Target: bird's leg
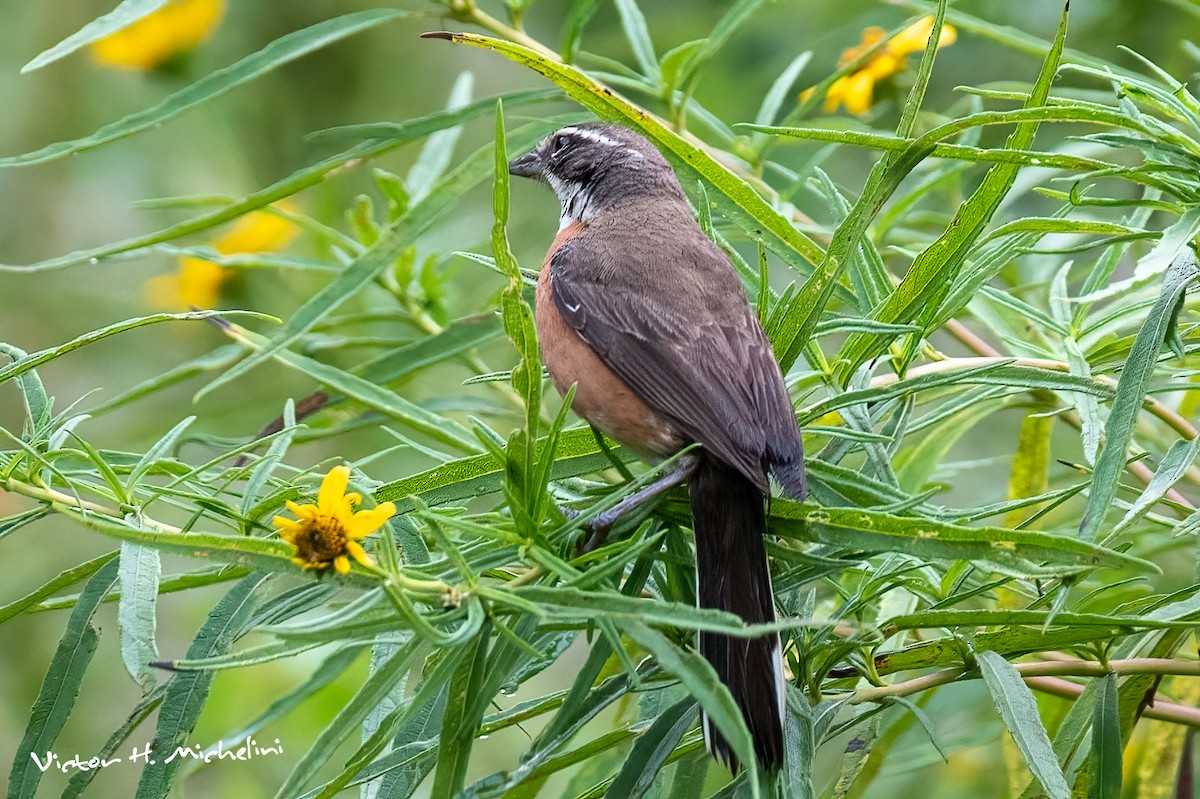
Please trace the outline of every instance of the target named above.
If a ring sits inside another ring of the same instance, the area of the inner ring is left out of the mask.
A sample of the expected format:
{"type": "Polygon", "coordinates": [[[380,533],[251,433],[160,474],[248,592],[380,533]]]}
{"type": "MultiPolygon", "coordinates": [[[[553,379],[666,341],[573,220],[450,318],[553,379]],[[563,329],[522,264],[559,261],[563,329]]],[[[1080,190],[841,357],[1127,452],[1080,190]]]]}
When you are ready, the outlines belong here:
{"type": "Polygon", "coordinates": [[[657,480],[622,500],[611,508],[592,518],[586,525],[592,531],[592,535],[580,549],[580,555],[589,552],[604,544],[613,525],[620,517],[647,501],[672,488],[685,482],[695,470],[699,462],[699,455],[695,453],[687,453],[678,459],[668,472],[657,480]]]}

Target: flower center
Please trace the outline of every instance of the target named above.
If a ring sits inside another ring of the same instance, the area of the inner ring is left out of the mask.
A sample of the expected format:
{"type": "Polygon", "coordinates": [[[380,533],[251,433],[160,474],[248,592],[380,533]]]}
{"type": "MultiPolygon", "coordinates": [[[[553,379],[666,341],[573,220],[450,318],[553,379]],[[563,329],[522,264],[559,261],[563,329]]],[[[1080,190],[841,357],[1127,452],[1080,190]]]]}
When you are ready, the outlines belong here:
{"type": "Polygon", "coordinates": [[[310,563],[327,563],[346,554],[347,537],[341,522],[335,517],[321,515],[304,521],[295,536],[294,543],[298,557],[310,563]]]}

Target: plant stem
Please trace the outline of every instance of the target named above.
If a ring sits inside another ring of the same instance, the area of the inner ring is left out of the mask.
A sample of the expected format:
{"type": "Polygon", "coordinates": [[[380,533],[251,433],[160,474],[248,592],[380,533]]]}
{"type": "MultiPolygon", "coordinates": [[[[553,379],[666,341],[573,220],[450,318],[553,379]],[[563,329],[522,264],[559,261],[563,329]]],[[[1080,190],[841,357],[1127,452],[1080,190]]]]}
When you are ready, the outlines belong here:
{"type": "Polygon", "coordinates": [[[559,55],[522,31],[506,24],[479,9],[474,0],[451,0],[449,4],[450,15],[454,20],[474,24],[499,36],[529,48],[557,62],[561,61],[559,55]]]}
{"type": "MultiPolygon", "coordinates": [[[[1012,664],[1031,687],[1068,698],[1075,698],[1083,691],[1083,687],[1051,675],[1064,676],[1101,677],[1111,672],[1124,675],[1141,674],[1200,676],[1200,661],[1168,658],[1132,658],[1111,660],[1106,664],[1090,661],[1071,659],[1012,664]]],[[[858,690],[850,697],[851,704],[883,701],[891,697],[906,696],[976,675],[963,668],[949,668],[897,683],[858,690]]],[[[1200,709],[1181,706],[1156,699],[1144,714],[1149,717],[1200,728],[1200,709]]]]}

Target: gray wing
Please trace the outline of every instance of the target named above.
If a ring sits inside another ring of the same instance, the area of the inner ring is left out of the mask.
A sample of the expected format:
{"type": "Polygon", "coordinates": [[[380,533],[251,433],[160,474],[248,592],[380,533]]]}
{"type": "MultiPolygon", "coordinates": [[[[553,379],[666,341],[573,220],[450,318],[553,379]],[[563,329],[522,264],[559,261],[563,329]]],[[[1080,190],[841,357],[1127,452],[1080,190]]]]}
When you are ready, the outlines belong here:
{"type": "Polygon", "coordinates": [[[705,239],[702,245],[683,249],[684,262],[664,266],[659,263],[606,263],[583,236],[562,247],[550,263],[553,300],[563,317],[614,374],[654,410],[671,419],[687,435],[767,492],[766,470],[776,463],[803,463],[802,445],[792,406],[776,360],[736,276],[724,255],[705,239]],[[621,280],[612,279],[619,269],[621,280]]]}

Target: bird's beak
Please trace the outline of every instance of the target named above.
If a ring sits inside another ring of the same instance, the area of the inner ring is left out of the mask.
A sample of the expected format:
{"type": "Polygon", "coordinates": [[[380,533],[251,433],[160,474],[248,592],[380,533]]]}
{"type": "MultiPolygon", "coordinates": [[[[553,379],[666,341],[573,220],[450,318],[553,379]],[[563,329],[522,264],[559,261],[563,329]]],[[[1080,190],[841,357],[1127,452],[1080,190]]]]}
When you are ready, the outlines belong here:
{"type": "Polygon", "coordinates": [[[534,150],[517,157],[509,162],[508,168],[511,175],[525,177],[535,178],[540,176],[542,171],[542,162],[536,150],[534,150]]]}

